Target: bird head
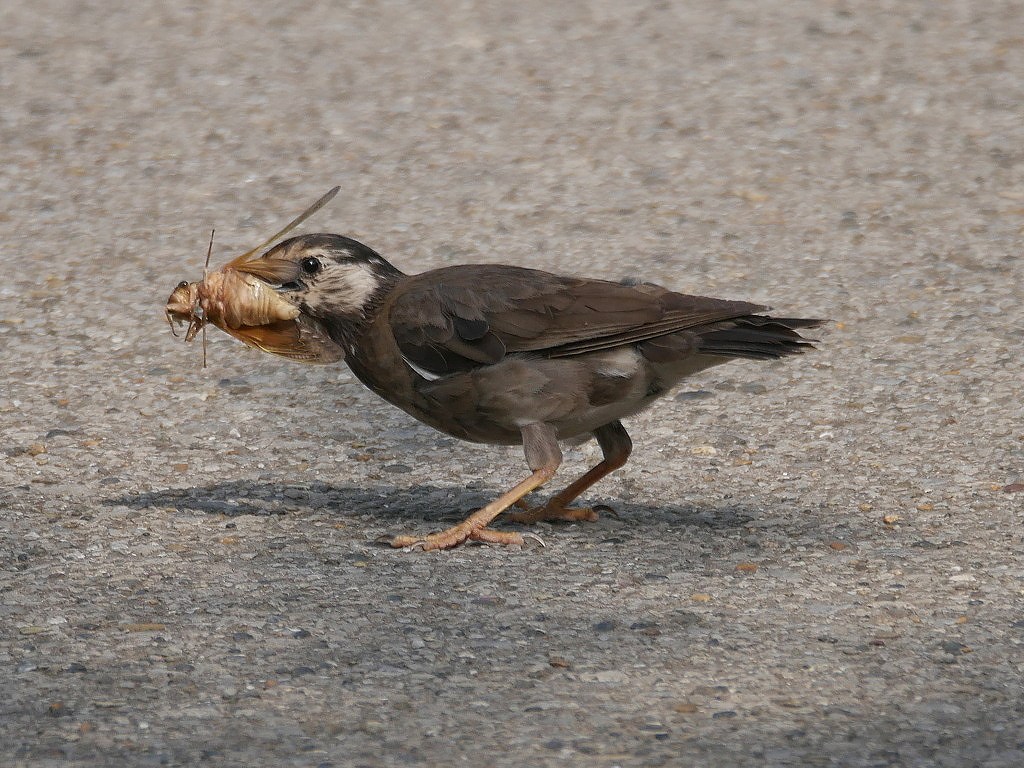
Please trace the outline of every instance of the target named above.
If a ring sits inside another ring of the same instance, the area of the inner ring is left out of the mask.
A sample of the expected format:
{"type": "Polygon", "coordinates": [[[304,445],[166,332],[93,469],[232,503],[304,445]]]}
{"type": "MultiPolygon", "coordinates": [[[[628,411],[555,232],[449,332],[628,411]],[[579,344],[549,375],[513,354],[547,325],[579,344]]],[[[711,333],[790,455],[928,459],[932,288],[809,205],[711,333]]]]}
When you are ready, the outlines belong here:
{"type": "Polygon", "coordinates": [[[350,238],[333,234],[311,234],[291,238],[280,243],[257,258],[238,265],[235,269],[251,274],[272,285],[280,296],[309,317],[329,323],[359,322],[364,319],[403,274],[370,248],[350,238]]]}

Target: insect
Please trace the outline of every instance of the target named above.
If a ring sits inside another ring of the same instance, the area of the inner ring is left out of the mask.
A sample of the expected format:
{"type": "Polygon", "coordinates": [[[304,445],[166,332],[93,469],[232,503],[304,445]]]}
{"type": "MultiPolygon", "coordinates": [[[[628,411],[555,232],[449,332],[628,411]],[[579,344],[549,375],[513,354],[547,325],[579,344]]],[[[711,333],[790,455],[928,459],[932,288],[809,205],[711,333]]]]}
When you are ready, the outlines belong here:
{"type": "Polygon", "coordinates": [[[259,251],[297,227],[330,201],[341,188],[336,186],[270,238],[214,271],[209,270],[214,231],[211,236],[202,280],[194,282],[182,281],[173,290],[165,304],[165,317],[176,337],[175,324],[189,324],[184,339],[190,343],[201,331],[203,335],[203,367],[206,367],[205,327],[210,323],[252,347],[301,362],[328,363],[342,359],[343,352],[318,325],[304,317],[297,308],[279,296],[272,285],[244,271],[244,265],[259,251]]]}

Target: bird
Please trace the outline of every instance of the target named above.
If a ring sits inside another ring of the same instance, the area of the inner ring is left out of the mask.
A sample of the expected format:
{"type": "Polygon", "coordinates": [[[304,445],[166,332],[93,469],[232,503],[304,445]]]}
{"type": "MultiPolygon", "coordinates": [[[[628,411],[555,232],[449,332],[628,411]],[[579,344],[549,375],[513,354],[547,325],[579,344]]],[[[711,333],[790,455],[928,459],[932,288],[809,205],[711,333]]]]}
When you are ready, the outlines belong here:
{"type": "Polygon", "coordinates": [[[441,550],[472,541],[503,545],[523,545],[524,534],[491,527],[498,515],[519,523],[595,520],[594,508],[570,506],[585,490],[626,463],[633,444],[621,421],[645,409],[691,375],[734,359],[771,360],[803,353],[815,343],[798,332],[822,325],[824,319],[775,317],[765,313],[771,308],[753,303],[683,294],[649,282],[612,281],[556,274],[521,266],[484,263],[448,266],[407,275],[367,245],[340,234],[318,233],[292,237],[234,268],[265,281],[334,344],[357,379],[377,395],[423,423],[450,436],[479,444],[521,445],[529,472],[521,481],[450,528],[425,535],[398,535],[388,541],[393,547],[441,550]],[[529,506],[524,497],[552,480],[563,459],[560,443],[595,438],[603,454],[600,462],[541,504],[529,506]]]}

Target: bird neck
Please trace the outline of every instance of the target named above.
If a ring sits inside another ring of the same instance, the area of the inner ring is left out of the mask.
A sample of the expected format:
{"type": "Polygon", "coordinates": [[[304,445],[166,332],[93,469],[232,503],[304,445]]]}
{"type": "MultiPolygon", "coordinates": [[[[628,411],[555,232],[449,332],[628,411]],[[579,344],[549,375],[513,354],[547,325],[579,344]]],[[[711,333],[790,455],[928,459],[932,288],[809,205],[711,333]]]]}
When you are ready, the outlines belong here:
{"type": "Polygon", "coordinates": [[[379,396],[418,418],[422,418],[419,405],[422,398],[415,388],[414,374],[404,362],[387,320],[387,312],[378,310],[368,321],[356,327],[348,327],[342,336],[346,354],[345,361],[359,380],[379,396]]]}

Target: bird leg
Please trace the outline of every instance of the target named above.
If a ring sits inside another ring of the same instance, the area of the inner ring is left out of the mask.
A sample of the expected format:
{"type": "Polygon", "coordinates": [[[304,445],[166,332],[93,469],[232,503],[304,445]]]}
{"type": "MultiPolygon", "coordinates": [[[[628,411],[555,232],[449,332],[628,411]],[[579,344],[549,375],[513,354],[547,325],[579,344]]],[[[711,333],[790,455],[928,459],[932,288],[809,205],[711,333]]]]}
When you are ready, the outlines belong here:
{"type": "MultiPolygon", "coordinates": [[[[612,472],[625,464],[631,452],[632,444],[627,432],[618,420],[594,430],[594,434],[603,452],[603,460],[545,503],[521,512],[512,512],[506,513],[505,519],[524,524],[530,524],[542,521],[595,521],[598,516],[594,509],[588,507],[570,508],[566,506],[591,486],[612,472]]],[[[518,502],[517,506],[527,507],[522,503],[518,502]]]]}
{"type": "Polygon", "coordinates": [[[525,455],[532,474],[505,493],[472,514],[465,520],[449,529],[421,538],[413,536],[398,536],[391,540],[390,545],[397,548],[418,547],[425,551],[450,548],[469,540],[508,545],[522,545],[525,537],[518,533],[493,530],[487,527],[496,517],[517,501],[552,478],[562,459],[555,429],[547,424],[538,422],[521,427],[525,455]]]}

